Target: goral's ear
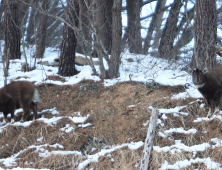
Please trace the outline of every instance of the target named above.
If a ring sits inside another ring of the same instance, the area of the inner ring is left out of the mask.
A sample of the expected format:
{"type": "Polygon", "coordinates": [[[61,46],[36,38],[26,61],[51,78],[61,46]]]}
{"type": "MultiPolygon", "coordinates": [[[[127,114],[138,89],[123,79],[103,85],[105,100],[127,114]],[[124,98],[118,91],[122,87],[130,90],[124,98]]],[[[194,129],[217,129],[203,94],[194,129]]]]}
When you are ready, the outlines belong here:
{"type": "Polygon", "coordinates": [[[202,72],[205,73],[209,72],[208,71],[208,68],[206,67],[205,67],[202,72]]]}

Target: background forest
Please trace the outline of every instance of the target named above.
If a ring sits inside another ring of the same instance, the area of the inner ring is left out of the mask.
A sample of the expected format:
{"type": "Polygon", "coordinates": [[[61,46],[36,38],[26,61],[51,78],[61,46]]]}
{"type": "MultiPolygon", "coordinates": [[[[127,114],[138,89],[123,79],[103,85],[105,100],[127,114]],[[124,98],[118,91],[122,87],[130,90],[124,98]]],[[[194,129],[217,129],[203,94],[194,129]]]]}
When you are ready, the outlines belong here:
{"type": "MultiPolygon", "coordinates": [[[[33,0],[29,1],[21,0],[17,1],[7,0],[1,0],[0,17],[1,17],[0,30],[0,39],[5,40],[4,55],[12,59],[21,57],[21,52],[25,54],[25,47],[35,46],[35,50],[32,55],[36,58],[43,58],[46,47],[51,47],[57,50],[61,50],[60,61],[59,74],[65,76],[70,76],[77,73],[73,66],[75,62],[75,52],[83,54],[89,59],[89,63],[93,70],[93,74],[97,74],[92,61],[92,57],[99,57],[100,75],[102,79],[107,78],[118,77],[118,71],[120,63],[121,52],[128,50],[130,53],[139,54],[150,54],[154,56],[173,61],[178,60],[182,57],[183,61],[190,62],[192,57],[195,31],[194,26],[194,21],[195,1],[191,0],[180,0],[176,1],[164,0],[122,0],[93,0],[76,1],[46,0],[33,0]],[[104,68],[102,59],[105,59],[109,65],[107,72],[104,68]],[[7,51],[11,54],[8,56],[7,51]]],[[[212,8],[215,8],[218,19],[216,20],[218,32],[220,32],[221,24],[221,1],[217,1],[217,8],[211,4],[212,8]]],[[[217,34],[217,43],[220,44],[221,40],[220,34],[217,34]]],[[[214,14],[205,12],[208,16],[214,14]]]]}
{"type": "MultiPolygon", "coordinates": [[[[214,45],[221,45],[221,13],[222,9],[221,5],[221,1],[206,2],[190,0],[180,0],[176,1],[170,0],[122,0],[96,0],[92,1],[88,0],[81,1],[41,0],[33,0],[29,1],[21,0],[17,1],[9,0],[1,0],[0,16],[1,18],[0,29],[0,39],[5,40],[4,55],[4,60],[7,58],[13,59],[21,57],[21,51],[25,54],[25,47],[36,46],[32,57],[39,58],[43,58],[46,47],[51,47],[61,51],[60,56],[60,61],[59,74],[63,76],[70,76],[78,73],[74,68],[75,60],[75,51],[85,55],[95,75],[97,74],[92,61],[93,56],[99,58],[100,72],[101,79],[118,77],[121,53],[127,50],[131,53],[138,54],[149,54],[153,56],[173,61],[181,59],[185,62],[191,61],[194,50],[201,53],[197,48],[203,48],[208,49],[206,43],[198,44],[198,38],[196,38],[195,44],[197,44],[194,49],[194,38],[195,36],[210,42],[214,45]],[[106,72],[102,59],[104,59],[108,62],[109,68],[106,72]],[[211,25],[211,28],[202,28],[201,25],[211,25]],[[194,24],[195,14],[195,5],[196,7],[196,24],[194,24]],[[211,32],[208,35],[207,31],[211,32]],[[206,36],[201,36],[202,33],[206,36]]],[[[208,51],[209,55],[215,59],[215,52],[208,51]]],[[[208,67],[211,68],[216,65],[211,63],[208,67]]],[[[193,60],[191,66],[197,66],[193,60]]]]}

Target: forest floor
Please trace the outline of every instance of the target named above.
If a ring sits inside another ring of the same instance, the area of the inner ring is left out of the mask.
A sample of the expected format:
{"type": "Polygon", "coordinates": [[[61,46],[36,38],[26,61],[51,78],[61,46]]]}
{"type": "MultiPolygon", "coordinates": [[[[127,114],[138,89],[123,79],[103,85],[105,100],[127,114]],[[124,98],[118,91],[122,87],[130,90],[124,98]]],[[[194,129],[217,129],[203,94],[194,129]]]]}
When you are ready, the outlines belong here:
{"type": "MultiPolygon", "coordinates": [[[[38,86],[41,98],[41,102],[38,106],[38,111],[54,108],[60,113],[56,116],[64,116],[55,126],[51,126],[39,121],[35,121],[28,127],[22,127],[9,125],[4,129],[0,135],[0,159],[9,157],[19,152],[23,151],[18,157],[16,167],[31,168],[66,169],[77,169],[79,163],[83,161],[83,157],[76,155],[59,155],[53,154],[47,157],[40,157],[36,148],[27,148],[33,145],[42,145],[47,144],[51,145],[58,144],[62,145],[64,151],[78,151],[92,155],[98,152],[105,147],[121,145],[125,143],[145,141],[149,121],[152,111],[148,106],[167,109],[174,108],[178,106],[186,106],[180,111],[188,113],[187,117],[179,113],[177,117],[173,114],[168,114],[166,119],[160,114],[159,118],[165,126],[158,124],[154,141],[154,146],[164,147],[167,146],[173,146],[177,140],[181,140],[182,143],[189,147],[207,142],[214,138],[222,139],[222,122],[218,119],[213,119],[209,121],[193,122],[199,117],[206,117],[208,111],[199,106],[205,101],[189,98],[174,100],[170,99],[173,95],[186,90],[181,86],[161,86],[157,84],[153,86],[142,84],[144,83],[132,82],[119,83],[110,87],[104,87],[102,82],[97,82],[86,80],[72,86],[42,85],[38,86]],[[83,116],[89,116],[85,123],[90,123],[93,125],[83,129],[66,117],[72,116],[78,112],[83,116]],[[159,133],[171,128],[196,129],[198,133],[169,133],[167,138],[163,138],[159,133]],[[76,129],[70,133],[66,133],[60,130],[68,125],[76,129]],[[45,139],[39,143],[37,142],[39,138],[45,139]]],[[[140,162],[142,158],[143,146],[135,150],[131,150],[126,147],[122,148],[100,157],[98,162],[92,162],[83,169],[103,170],[107,169],[124,170],[130,170],[139,169],[140,162]]],[[[212,161],[222,164],[222,147],[209,148],[201,152],[197,152],[195,156],[190,152],[186,150],[182,150],[178,153],[152,151],[150,163],[150,169],[159,169],[166,160],[169,164],[173,164],[180,160],[199,158],[206,158],[210,157],[212,161]]],[[[185,169],[208,169],[205,163],[193,163],[185,169]]],[[[45,118],[50,118],[55,117],[48,111],[38,115],[39,119],[43,114],[45,118]]],[[[50,151],[59,149],[47,146],[44,148],[50,151]]],[[[20,120],[22,114],[17,114],[16,121],[20,120]]],[[[5,168],[4,164],[0,163],[0,167],[5,168]]],[[[32,116],[28,118],[31,120],[32,116]]]]}

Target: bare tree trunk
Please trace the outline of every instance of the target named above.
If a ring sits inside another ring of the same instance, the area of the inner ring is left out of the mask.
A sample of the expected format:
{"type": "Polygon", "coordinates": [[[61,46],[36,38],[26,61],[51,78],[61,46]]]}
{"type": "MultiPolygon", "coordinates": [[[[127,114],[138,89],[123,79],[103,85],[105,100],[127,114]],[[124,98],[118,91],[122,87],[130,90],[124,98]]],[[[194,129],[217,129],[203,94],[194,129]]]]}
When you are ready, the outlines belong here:
{"type": "MultiPolygon", "coordinates": [[[[47,25],[47,20],[48,16],[45,14],[41,14],[39,15],[40,19],[40,22],[38,26],[37,37],[36,52],[36,56],[34,57],[39,58],[43,58],[43,57],[45,50],[46,39],[47,25]]],[[[47,14],[47,12],[49,8],[49,0],[43,0],[42,3],[42,7],[41,5],[42,10],[44,10],[47,14]]]]}
{"type": "Polygon", "coordinates": [[[7,50],[9,50],[10,54],[10,59],[19,59],[21,58],[20,45],[20,31],[18,21],[18,9],[17,5],[19,5],[14,1],[8,0],[4,0],[3,5],[4,3],[4,25],[5,39],[4,56],[7,56],[7,50]]]}
{"type": "Polygon", "coordinates": [[[74,29],[74,27],[78,27],[78,23],[79,7],[78,1],[68,0],[67,2],[67,6],[65,10],[65,17],[68,23],[69,22],[72,26],[73,24],[73,28],[71,28],[65,24],[64,25],[63,36],[63,40],[61,46],[61,51],[60,58],[59,69],[58,74],[62,76],[72,76],[76,74],[77,74],[77,70],[75,68],[75,53],[77,41],[74,29]]]}
{"type": "Polygon", "coordinates": [[[166,1],[167,0],[161,0],[157,1],[157,2],[154,14],[150,23],[146,38],[145,39],[144,43],[143,54],[148,54],[149,47],[151,46],[150,43],[151,42],[153,33],[158,23],[159,22],[161,21],[162,23],[162,18],[159,17],[160,12],[163,5],[165,5],[166,1]]]}
{"type": "Polygon", "coordinates": [[[90,6],[92,2],[89,0],[84,0],[86,1],[81,1],[80,8],[80,20],[79,27],[81,32],[82,30],[82,35],[85,37],[82,37],[82,41],[84,41],[82,44],[78,43],[77,48],[77,52],[88,56],[91,55],[92,51],[92,41],[93,41],[92,37],[92,33],[93,33],[91,24],[93,19],[92,14],[90,7],[90,6]],[[84,44],[86,45],[83,45],[84,44]]]}
{"type": "MultiPolygon", "coordinates": [[[[0,23],[0,40],[3,40],[4,38],[4,25],[1,21],[0,23]]],[[[3,5],[4,7],[3,3],[4,4],[3,0],[2,0],[0,6],[0,20],[2,20],[4,11],[3,5]]]]}
{"type": "Polygon", "coordinates": [[[121,61],[120,55],[121,53],[121,46],[122,28],[121,10],[122,4],[122,0],[114,0],[114,3],[112,9],[112,30],[112,48],[111,55],[108,65],[109,63],[109,68],[108,72],[109,78],[115,78],[119,77],[119,68],[121,61]]]}
{"type": "Polygon", "coordinates": [[[141,54],[142,46],[141,30],[140,18],[140,14],[141,0],[127,0],[127,9],[128,25],[126,33],[128,38],[129,50],[131,53],[140,54],[141,54]]]}
{"type": "Polygon", "coordinates": [[[217,17],[216,4],[216,0],[196,0],[196,10],[195,31],[195,40],[194,53],[193,57],[196,59],[192,59],[191,67],[193,68],[196,67],[200,69],[202,69],[206,67],[209,69],[211,69],[216,66],[216,55],[215,48],[217,36],[217,17]]]}
{"type": "MultiPolygon", "coordinates": [[[[157,17],[157,21],[155,31],[154,39],[153,48],[158,48],[162,32],[161,27],[161,23],[162,25],[164,11],[162,10],[158,12],[157,17]]],[[[161,9],[165,7],[166,3],[166,0],[163,0],[162,4],[161,5],[161,9]]]]}
{"type": "Polygon", "coordinates": [[[35,6],[35,9],[33,6],[31,9],[30,15],[28,19],[28,21],[27,32],[25,41],[28,43],[33,43],[35,42],[30,40],[34,40],[30,37],[32,37],[34,33],[34,28],[35,30],[34,25],[35,27],[34,21],[35,21],[34,17],[35,19],[37,12],[36,8],[37,6],[37,2],[38,1],[34,0],[32,4],[30,4],[35,6]]]}
{"type": "Polygon", "coordinates": [[[109,6],[113,6],[113,0],[95,0],[93,1],[94,7],[94,12],[95,10],[93,17],[95,29],[94,47],[98,56],[99,60],[100,72],[100,78],[103,79],[107,78],[107,75],[103,62],[104,57],[108,62],[108,55],[110,54],[112,47],[112,10],[109,6]]]}
{"type": "Polygon", "coordinates": [[[173,46],[174,40],[178,34],[176,34],[178,28],[177,27],[179,13],[181,8],[183,4],[180,0],[176,0],[171,7],[171,9],[166,23],[164,29],[162,33],[162,36],[158,50],[159,54],[159,57],[166,59],[172,59],[173,57],[172,52],[173,54],[173,46]]]}
{"type": "Polygon", "coordinates": [[[176,58],[177,54],[179,53],[180,49],[189,43],[193,38],[193,31],[194,27],[192,26],[188,28],[186,28],[184,29],[182,34],[180,38],[175,45],[174,48],[173,58],[176,58]]]}
{"type": "Polygon", "coordinates": [[[10,59],[10,49],[8,48],[4,57],[3,58],[3,64],[4,78],[4,86],[8,85],[7,84],[7,80],[9,67],[10,59]]]}
{"type": "Polygon", "coordinates": [[[96,31],[96,37],[98,40],[99,44],[102,48],[105,53],[110,54],[112,46],[112,8],[109,8],[113,6],[113,0],[94,0],[95,9],[94,20],[95,27],[96,31]]]}

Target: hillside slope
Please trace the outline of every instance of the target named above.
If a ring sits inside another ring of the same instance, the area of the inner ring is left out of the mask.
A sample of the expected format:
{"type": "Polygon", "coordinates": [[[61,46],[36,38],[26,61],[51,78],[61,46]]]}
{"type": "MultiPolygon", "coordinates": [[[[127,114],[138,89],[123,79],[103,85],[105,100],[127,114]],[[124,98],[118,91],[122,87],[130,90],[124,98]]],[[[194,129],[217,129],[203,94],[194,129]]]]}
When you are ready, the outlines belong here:
{"type": "MultiPolygon", "coordinates": [[[[97,82],[85,80],[73,86],[41,85],[38,87],[42,100],[38,107],[38,119],[35,121],[28,121],[23,124],[18,122],[1,127],[0,144],[0,167],[4,169],[16,167],[24,168],[69,169],[111,169],[130,170],[139,169],[143,147],[143,143],[145,140],[151,112],[150,106],[159,108],[160,112],[154,145],[151,157],[150,169],[214,169],[219,167],[222,162],[221,157],[222,149],[221,144],[222,134],[221,113],[215,115],[210,119],[206,118],[207,112],[204,106],[204,101],[191,98],[187,98],[174,100],[170,98],[177,93],[185,91],[184,86],[161,86],[157,84],[151,86],[136,82],[117,83],[116,85],[109,87],[104,87],[102,82],[97,82]]],[[[20,120],[21,112],[16,115],[16,121],[20,120]]],[[[33,119],[31,114],[29,120],[33,119]]]]}

